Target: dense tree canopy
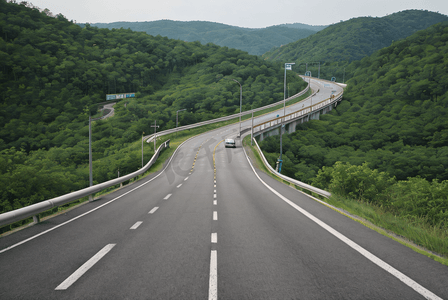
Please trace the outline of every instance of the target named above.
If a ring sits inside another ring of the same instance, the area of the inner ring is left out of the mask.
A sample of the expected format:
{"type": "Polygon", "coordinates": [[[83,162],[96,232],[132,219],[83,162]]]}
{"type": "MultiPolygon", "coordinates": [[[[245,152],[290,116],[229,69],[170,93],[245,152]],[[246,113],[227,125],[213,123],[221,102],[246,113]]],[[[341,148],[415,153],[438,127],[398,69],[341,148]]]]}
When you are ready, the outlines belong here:
{"type": "Polygon", "coordinates": [[[448,17],[439,13],[415,10],[408,10],[389,15],[381,18],[365,17],[354,18],[346,21],[331,25],[315,34],[308,37],[275,49],[263,54],[264,59],[272,60],[293,61],[300,63],[319,61],[323,62],[348,61],[359,60],[366,56],[370,55],[377,50],[388,46],[393,42],[409,36],[419,30],[425,29],[429,26],[443,21],[447,21],[448,17]]]}

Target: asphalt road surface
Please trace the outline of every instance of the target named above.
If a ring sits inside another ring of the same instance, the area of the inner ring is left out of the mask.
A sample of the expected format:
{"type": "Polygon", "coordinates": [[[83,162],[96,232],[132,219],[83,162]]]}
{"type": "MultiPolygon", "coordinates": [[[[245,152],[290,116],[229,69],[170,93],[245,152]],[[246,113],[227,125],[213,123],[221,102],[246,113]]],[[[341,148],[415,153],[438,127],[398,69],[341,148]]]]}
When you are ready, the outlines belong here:
{"type": "Polygon", "coordinates": [[[0,286],[0,299],[271,299],[448,299],[448,268],[402,245],[323,205],[315,200],[253,168],[243,148],[225,148],[222,139],[236,137],[237,124],[194,137],[183,144],[173,156],[165,170],[71,211],[0,239],[0,286]]]}

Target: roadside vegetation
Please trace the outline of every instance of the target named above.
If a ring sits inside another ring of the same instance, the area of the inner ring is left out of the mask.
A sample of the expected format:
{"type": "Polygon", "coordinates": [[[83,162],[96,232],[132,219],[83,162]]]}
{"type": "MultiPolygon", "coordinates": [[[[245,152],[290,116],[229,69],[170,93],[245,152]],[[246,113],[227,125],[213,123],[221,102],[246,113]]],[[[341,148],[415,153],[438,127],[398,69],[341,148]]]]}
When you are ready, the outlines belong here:
{"type": "MultiPolygon", "coordinates": [[[[447,239],[448,223],[448,125],[445,118],[448,113],[448,71],[446,67],[448,60],[448,22],[443,22],[418,32],[404,40],[382,49],[371,56],[351,63],[355,70],[353,78],[349,80],[342,103],[329,114],[321,116],[321,120],[308,122],[300,126],[296,132],[283,135],[284,163],[281,173],[334,193],[336,203],[342,199],[350,199],[371,207],[375,211],[367,216],[370,221],[385,215],[391,219],[387,228],[412,240],[416,243],[446,256],[448,255],[447,239]],[[419,237],[418,233],[405,234],[407,226],[401,224],[411,224],[431,235],[419,237]]],[[[273,166],[278,156],[279,136],[264,139],[259,145],[273,166]]]]}

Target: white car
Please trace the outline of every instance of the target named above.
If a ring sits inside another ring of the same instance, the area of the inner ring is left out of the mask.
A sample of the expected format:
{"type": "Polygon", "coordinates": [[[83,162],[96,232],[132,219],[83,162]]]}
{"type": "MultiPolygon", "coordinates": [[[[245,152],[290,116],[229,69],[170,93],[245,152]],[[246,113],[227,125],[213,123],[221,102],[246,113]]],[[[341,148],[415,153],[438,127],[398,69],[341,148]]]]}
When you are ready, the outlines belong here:
{"type": "Polygon", "coordinates": [[[233,139],[225,139],[225,147],[227,148],[231,147],[229,148],[236,148],[235,140],[233,139]]]}

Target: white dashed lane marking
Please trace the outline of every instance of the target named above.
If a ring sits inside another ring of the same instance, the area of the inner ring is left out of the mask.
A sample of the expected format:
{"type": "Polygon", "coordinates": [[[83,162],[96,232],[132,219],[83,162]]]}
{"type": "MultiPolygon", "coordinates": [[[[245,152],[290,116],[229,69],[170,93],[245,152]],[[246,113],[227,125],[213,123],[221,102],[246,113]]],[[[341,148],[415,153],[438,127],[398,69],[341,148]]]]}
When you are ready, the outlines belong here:
{"type": "Polygon", "coordinates": [[[137,229],[143,222],[141,221],[136,222],[130,229],[133,230],[137,229]]]}
{"type": "Polygon", "coordinates": [[[80,267],[70,276],[58,286],[54,289],[57,290],[66,290],[84,274],[92,267],[111,250],[116,244],[109,244],[104,247],[96,254],[80,267]]]}
{"type": "Polygon", "coordinates": [[[217,279],[217,253],[216,249],[211,251],[210,264],[209,285],[209,295],[208,299],[211,300],[218,300],[217,289],[218,284],[217,279]]]}
{"type": "Polygon", "coordinates": [[[154,207],[151,211],[150,210],[148,214],[152,214],[157,211],[159,207],[154,207]]]}
{"type": "Polygon", "coordinates": [[[211,243],[217,243],[217,233],[212,233],[211,236],[211,243]]]}
{"type": "Polygon", "coordinates": [[[169,194],[163,198],[165,199],[163,200],[168,200],[172,195],[173,194],[169,194]]]}

